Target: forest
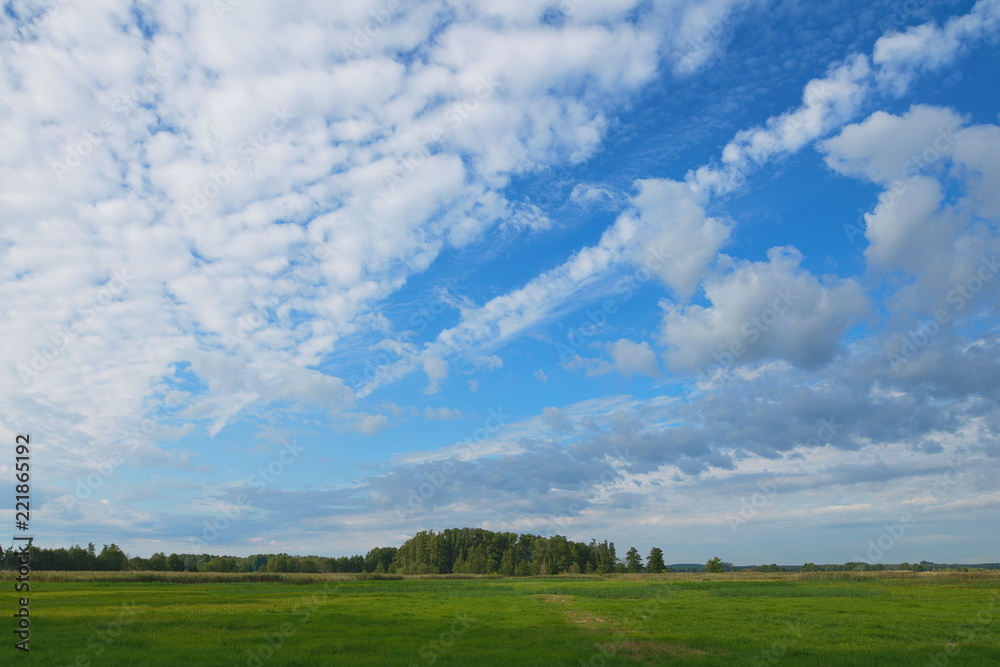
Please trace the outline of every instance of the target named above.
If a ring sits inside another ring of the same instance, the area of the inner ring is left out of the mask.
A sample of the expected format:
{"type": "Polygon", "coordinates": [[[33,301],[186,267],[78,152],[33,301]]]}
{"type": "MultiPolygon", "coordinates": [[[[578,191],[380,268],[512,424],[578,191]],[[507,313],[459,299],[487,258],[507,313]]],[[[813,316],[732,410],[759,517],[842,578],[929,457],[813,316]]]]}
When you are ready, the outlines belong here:
{"type": "MultiPolygon", "coordinates": [[[[29,553],[32,570],[83,571],[130,571],[360,573],[409,575],[432,574],[482,574],[506,576],[528,576],[566,574],[655,573],[678,571],[720,572],[743,569],[777,572],[787,569],[775,564],[737,568],[715,556],[704,565],[666,566],[662,549],[655,546],[645,558],[632,546],[619,558],[614,542],[605,541],[576,542],[559,535],[548,537],[472,528],[452,528],[440,532],[421,531],[398,547],[375,547],[366,554],[340,557],[298,556],[285,553],[252,555],[244,557],[206,554],[155,553],[149,558],[130,556],[115,544],[106,544],[98,551],[94,544],[51,549],[30,546],[29,553]]],[[[787,568],[804,571],[882,570],[884,565],[853,562],[840,565],[818,565],[811,563],[787,568]]],[[[969,569],[965,566],[946,566],[922,561],[916,564],[904,563],[891,568],[908,570],[969,569]]],[[[0,558],[1,569],[14,570],[18,567],[17,554],[7,549],[0,558]]]]}

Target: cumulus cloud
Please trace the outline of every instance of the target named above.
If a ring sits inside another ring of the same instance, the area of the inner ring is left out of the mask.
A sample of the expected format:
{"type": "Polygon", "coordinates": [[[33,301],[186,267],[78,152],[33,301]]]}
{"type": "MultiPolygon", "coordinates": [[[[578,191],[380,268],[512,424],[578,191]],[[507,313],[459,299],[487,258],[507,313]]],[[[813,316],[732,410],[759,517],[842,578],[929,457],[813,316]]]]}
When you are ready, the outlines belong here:
{"type": "Polygon", "coordinates": [[[636,210],[637,219],[634,223],[638,230],[631,241],[636,249],[632,258],[636,265],[653,269],[681,300],[690,297],[703,276],[706,268],[715,258],[718,251],[730,237],[731,225],[725,221],[708,216],[690,188],[684,183],[660,179],[636,181],[639,192],[631,201],[636,210]]]}
{"type": "Polygon", "coordinates": [[[845,126],[837,135],[821,143],[819,147],[824,154],[826,163],[833,169],[843,174],[885,185],[895,180],[918,175],[926,168],[949,157],[956,140],[956,132],[963,123],[963,118],[951,109],[921,105],[915,105],[899,117],[885,112],[876,112],[862,122],[845,126]]]}
{"type": "Polygon", "coordinates": [[[637,343],[626,339],[621,339],[608,345],[608,350],[615,370],[626,376],[630,376],[640,374],[655,378],[661,377],[662,373],[659,368],[657,356],[646,341],[637,343]]]}
{"type": "Polygon", "coordinates": [[[787,247],[769,249],[767,262],[736,261],[730,273],[706,279],[705,294],[710,306],[661,303],[665,311],[660,341],[669,348],[667,358],[671,367],[678,370],[704,369],[714,365],[726,370],[749,362],[767,359],[780,359],[804,366],[818,366],[828,361],[837,351],[842,334],[866,312],[867,300],[860,285],[853,279],[829,279],[821,281],[801,267],[802,256],[796,249],[787,247]]]}
{"type": "Polygon", "coordinates": [[[353,428],[363,434],[371,436],[380,433],[388,425],[388,418],[384,415],[366,415],[362,417],[354,424],[353,428]]]}
{"type": "Polygon", "coordinates": [[[643,375],[655,378],[662,377],[657,356],[646,341],[636,342],[626,339],[621,339],[604,345],[611,361],[598,358],[585,358],[578,354],[569,355],[563,366],[567,371],[583,370],[588,377],[597,377],[616,372],[628,377],[636,375],[643,375]]]}
{"type": "MultiPolygon", "coordinates": [[[[878,111],[862,122],[846,126],[840,133],[822,144],[828,165],[843,174],[876,182],[884,188],[874,209],[865,215],[864,235],[869,244],[864,253],[872,266],[884,271],[902,271],[915,278],[912,284],[902,286],[895,301],[903,312],[930,313],[935,306],[953,310],[948,299],[970,301],[973,295],[960,295],[967,280],[983,281],[977,274],[985,265],[988,274],[994,273],[990,259],[1000,248],[1000,239],[994,229],[1000,217],[996,188],[986,185],[1000,176],[1000,127],[992,125],[965,127],[964,119],[951,109],[916,105],[900,116],[878,111]]],[[[987,281],[981,299],[996,288],[991,281],[987,281]]]]}

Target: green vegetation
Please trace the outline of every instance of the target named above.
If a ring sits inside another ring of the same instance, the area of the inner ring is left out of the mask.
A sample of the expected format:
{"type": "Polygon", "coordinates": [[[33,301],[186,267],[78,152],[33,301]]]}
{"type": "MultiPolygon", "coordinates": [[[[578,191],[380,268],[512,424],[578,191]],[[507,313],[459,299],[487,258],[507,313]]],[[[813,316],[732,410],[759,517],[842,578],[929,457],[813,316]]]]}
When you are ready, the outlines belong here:
{"type": "MultiPolygon", "coordinates": [[[[30,655],[9,651],[5,664],[72,665],[562,665],[1000,665],[1000,576],[996,573],[775,573],[568,575],[514,579],[462,576],[339,575],[258,573],[114,572],[91,574],[102,581],[81,581],[87,573],[33,573],[31,593],[32,638],[30,655]],[[142,582],[147,575],[170,581],[142,582]]],[[[14,573],[4,572],[4,586],[11,591],[14,573]]],[[[2,597],[7,608],[13,608],[13,593],[2,597]]]]}
{"type": "Polygon", "coordinates": [[[705,571],[709,573],[719,573],[724,572],[726,568],[719,557],[714,557],[707,562],[705,566],[705,571]]]}
{"type": "MultiPolygon", "coordinates": [[[[968,571],[970,566],[936,564],[926,561],[890,566],[857,562],[842,564],[787,566],[770,565],[739,567],[715,557],[703,566],[694,564],[665,567],[663,549],[653,547],[644,566],[637,548],[631,547],[623,558],[618,558],[615,543],[606,541],[574,542],[561,535],[542,537],[537,535],[494,532],[476,528],[459,528],[440,532],[422,531],[398,547],[377,547],[365,554],[346,557],[295,556],[287,554],[259,554],[246,557],[221,556],[208,554],[153,554],[150,558],[130,557],[115,544],[105,545],[99,553],[91,542],[86,549],[79,546],[55,549],[30,547],[32,570],[199,572],[228,573],[362,573],[385,574],[495,574],[509,577],[560,574],[594,574],[689,571],[727,572],[748,569],[766,572],[791,571],[881,571],[885,569],[899,569],[917,571],[955,570],[968,571]]],[[[0,570],[18,568],[16,552],[10,551],[0,557],[0,570]]],[[[983,567],[1000,567],[997,563],[983,567]]]]}
{"type": "Polygon", "coordinates": [[[647,560],[647,571],[653,574],[658,574],[664,572],[666,568],[663,557],[663,553],[660,548],[654,547],[651,550],[647,560]]]}

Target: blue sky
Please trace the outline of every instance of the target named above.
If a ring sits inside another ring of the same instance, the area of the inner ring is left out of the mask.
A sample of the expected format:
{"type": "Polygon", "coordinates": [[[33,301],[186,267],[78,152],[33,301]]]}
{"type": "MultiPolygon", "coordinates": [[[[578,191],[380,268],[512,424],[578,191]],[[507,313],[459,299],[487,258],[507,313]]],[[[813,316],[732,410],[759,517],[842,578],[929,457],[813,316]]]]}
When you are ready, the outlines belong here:
{"type": "MultiPolygon", "coordinates": [[[[341,8],[304,0],[284,3],[8,2],[0,22],[0,220],[0,315],[3,319],[0,412],[4,433],[32,433],[36,542],[46,546],[115,542],[130,552],[351,554],[400,543],[418,530],[471,526],[663,548],[669,562],[701,562],[715,555],[736,563],[997,561],[1000,470],[997,302],[1000,207],[1000,1],[932,2],[615,1],[356,3],[341,8]]],[[[0,485],[13,495],[11,460],[0,485]]]]}

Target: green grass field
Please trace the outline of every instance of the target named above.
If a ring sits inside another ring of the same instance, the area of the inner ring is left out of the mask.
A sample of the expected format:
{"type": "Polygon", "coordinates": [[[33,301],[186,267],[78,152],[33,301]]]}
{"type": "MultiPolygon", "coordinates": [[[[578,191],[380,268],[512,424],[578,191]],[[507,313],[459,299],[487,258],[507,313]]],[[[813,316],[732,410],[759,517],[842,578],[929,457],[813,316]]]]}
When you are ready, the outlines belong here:
{"type": "Polygon", "coordinates": [[[136,581],[143,573],[101,573],[36,573],[32,574],[30,655],[13,649],[16,601],[10,574],[5,572],[2,618],[7,618],[0,664],[81,665],[731,665],[1000,665],[1000,575],[992,573],[625,575],[600,578],[465,579],[427,578],[355,580],[335,575],[271,575],[276,581],[245,581],[239,576],[151,573],[145,576],[170,581],[136,581]]]}

